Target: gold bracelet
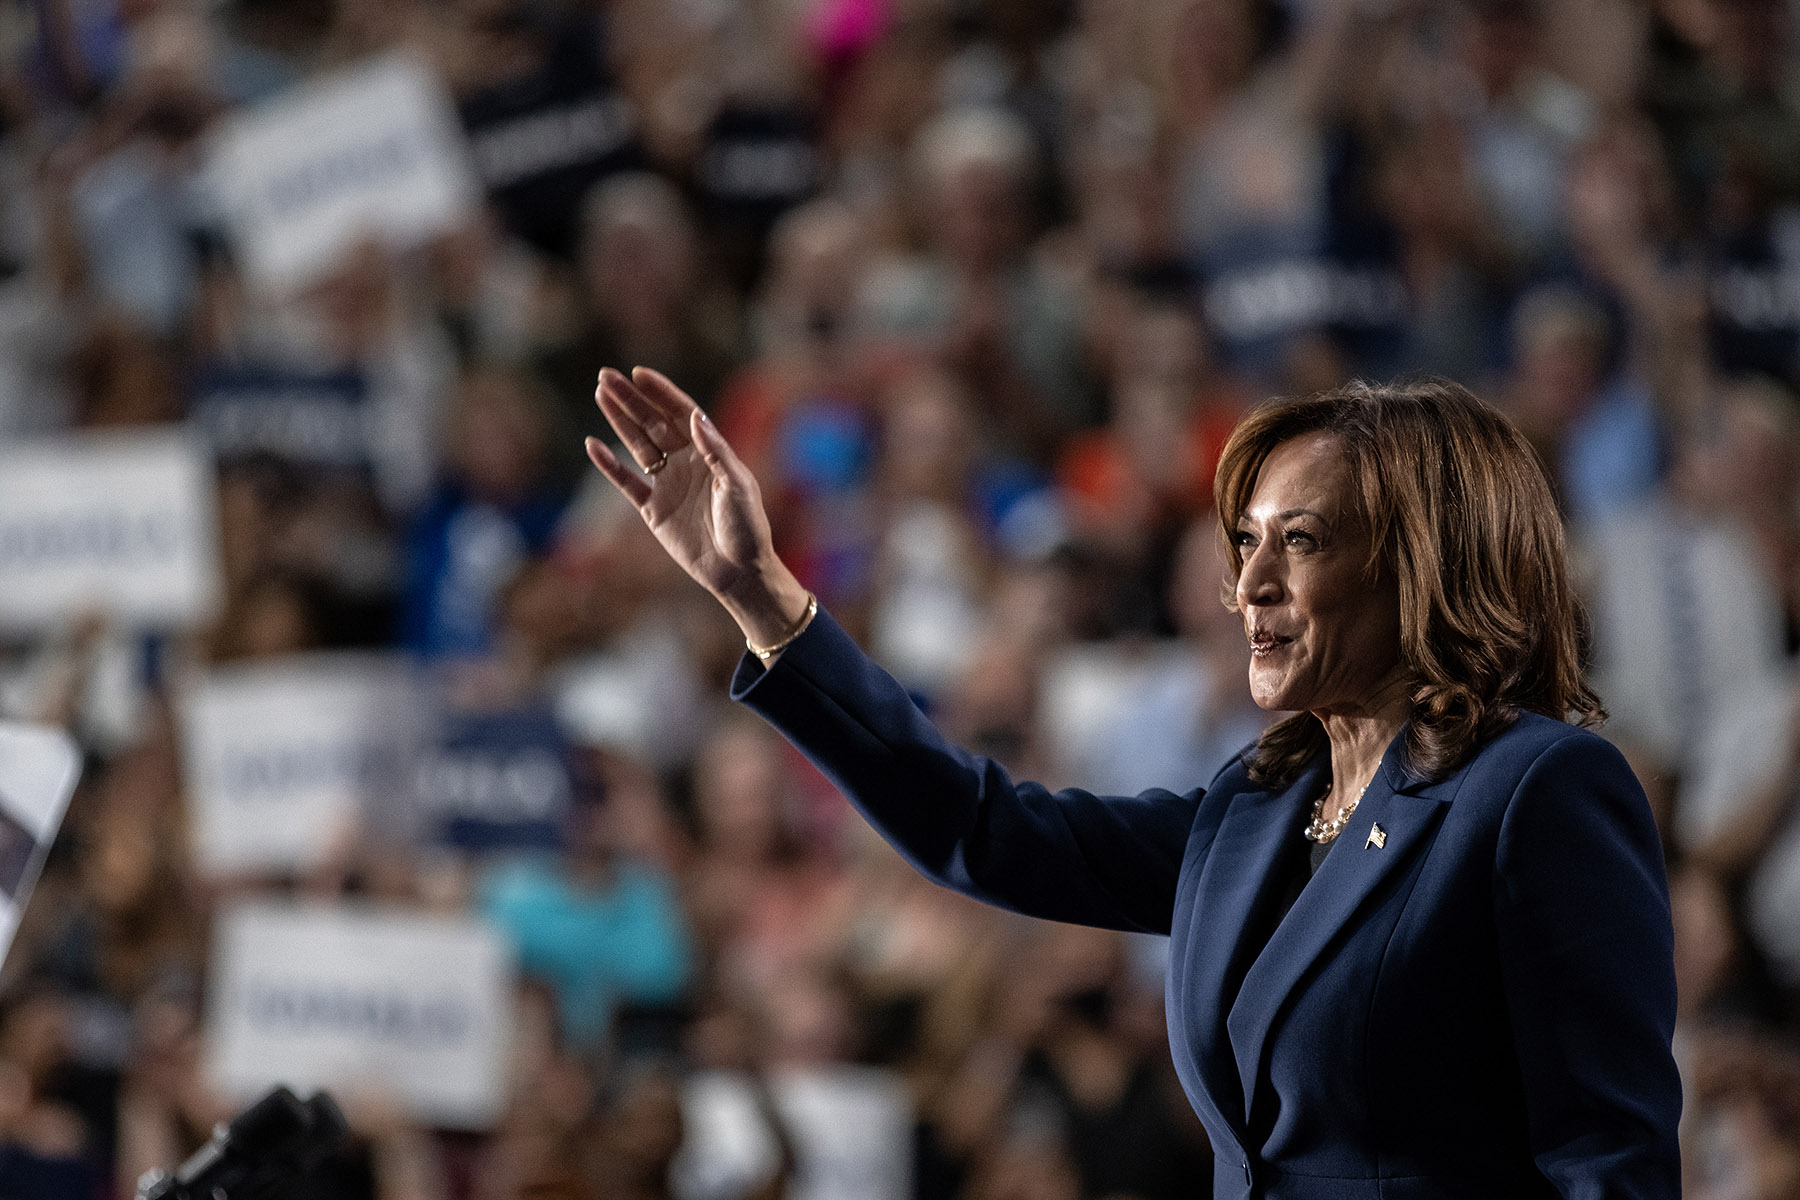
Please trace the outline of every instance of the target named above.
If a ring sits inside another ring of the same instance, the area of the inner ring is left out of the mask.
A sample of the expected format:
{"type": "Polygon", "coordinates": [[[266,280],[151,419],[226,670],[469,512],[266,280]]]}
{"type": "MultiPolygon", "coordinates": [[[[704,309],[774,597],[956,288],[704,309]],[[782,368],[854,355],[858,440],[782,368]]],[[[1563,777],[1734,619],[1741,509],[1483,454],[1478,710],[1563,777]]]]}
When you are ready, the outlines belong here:
{"type": "Polygon", "coordinates": [[[817,596],[809,592],[809,601],[805,611],[793,629],[777,643],[767,648],[757,647],[746,638],[746,646],[749,652],[765,663],[776,654],[787,648],[791,644],[808,628],[818,611],[817,596]]]}

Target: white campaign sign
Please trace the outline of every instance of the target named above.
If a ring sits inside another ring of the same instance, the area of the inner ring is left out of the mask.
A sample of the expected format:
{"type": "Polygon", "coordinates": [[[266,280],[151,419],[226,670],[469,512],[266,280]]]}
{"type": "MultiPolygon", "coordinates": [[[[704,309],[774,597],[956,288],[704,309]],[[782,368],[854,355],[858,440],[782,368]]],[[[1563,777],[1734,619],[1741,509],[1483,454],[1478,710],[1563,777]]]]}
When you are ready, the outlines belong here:
{"type": "Polygon", "coordinates": [[[0,960],[4,959],[24,907],[64,815],[79,774],[81,755],[67,733],[51,727],[5,722],[0,724],[0,960]]]}
{"type": "Polygon", "coordinates": [[[213,872],[310,867],[353,829],[365,804],[399,796],[424,726],[414,674],[399,656],[347,653],[310,655],[212,670],[187,689],[181,712],[187,787],[194,806],[194,846],[200,865],[213,872]]]}
{"type": "Polygon", "coordinates": [[[96,434],[10,442],[0,449],[0,628],[15,631],[44,629],[86,608],[100,610],[126,625],[162,627],[190,625],[211,615],[220,592],[214,474],[209,457],[188,433],[165,429],[132,433],[96,434]]]}
{"type": "Polygon", "coordinates": [[[270,291],[284,291],[313,279],[359,238],[371,238],[400,249],[415,245],[455,223],[478,201],[479,191],[469,164],[466,142],[444,89],[427,67],[405,56],[392,56],[283,93],[265,105],[228,120],[210,147],[208,177],[251,282],[270,291]]]}
{"type": "Polygon", "coordinates": [[[401,910],[363,910],[340,906],[294,907],[251,902],[222,914],[215,927],[207,1022],[207,1063],[213,1081],[235,1098],[248,1099],[280,1083],[301,1093],[325,1086],[342,1094],[374,1089],[399,1099],[415,1119],[434,1126],[481,1130],[504,1110],[515,973],[511,950],[497,932],[475,920],[428,916],[401,910]]]}
{"type": "MultiPolygon", "coordinates": [[[[903,1200],[912,1195],[912,1106],[903,1082],[891,1072],[875,1068],[838,1065],[773,1070],[768,1086],[777,1113],[793,1144],[797,1163],[789,1194],[801,1200],[903,1200]]],[[[736,1072],[710,1071],[693,1074],[683,1084],[682,1107],[687,1136],[671,1171],[671,1190],[679,1200],[726,1200],[741,1196],[770,1177],[778,1165],[778,1151],[748,1080],[736,1072]]]]}

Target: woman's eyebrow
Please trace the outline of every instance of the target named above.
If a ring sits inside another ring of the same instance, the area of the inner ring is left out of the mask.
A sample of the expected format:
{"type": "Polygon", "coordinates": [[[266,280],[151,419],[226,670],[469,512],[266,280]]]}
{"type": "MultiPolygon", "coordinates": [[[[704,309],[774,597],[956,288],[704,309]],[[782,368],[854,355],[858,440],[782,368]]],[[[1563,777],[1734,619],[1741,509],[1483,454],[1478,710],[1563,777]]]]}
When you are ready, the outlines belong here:
{"type": "MultiPolygon", "coordinates": [[[[1328,527],[1333,523],[1323,513],[1307,508],[1293,508],[1273,514],[1273,519],[1285,522],[1301,516],[1311,516],[1328,527]]],[[[1259,519],[1250,512],[1246,511],[1238,517],[1238,527],[1241,531],[1246,523],[1251,523],[1259,519]]]]}

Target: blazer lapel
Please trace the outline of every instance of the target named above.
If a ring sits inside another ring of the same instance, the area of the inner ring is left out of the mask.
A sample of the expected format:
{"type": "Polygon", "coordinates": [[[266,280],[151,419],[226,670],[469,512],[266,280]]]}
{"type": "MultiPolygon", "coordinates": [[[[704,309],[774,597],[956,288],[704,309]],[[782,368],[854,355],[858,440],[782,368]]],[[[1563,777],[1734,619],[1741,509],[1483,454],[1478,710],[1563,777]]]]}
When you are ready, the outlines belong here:
{"type": "Polygon", "coordinates": [[[1459,775],[1433,786],[1410,777],[1397,766],[1398,746],[1391,750],[1331,853],[1300,895],[1245,976],[1225,1023],[1235,1060],[1246,1115],[1253,1110],[1256,1082],[1267,1051],[1268,1037],[1289,996],[1378,886],[1412,858],[1414,849],[1436,825],[1440,808],[1454,793],[1459,775]],[[1370,838],[1378,822],[1386,837],[1370,838]]]}
{"type": "Polygon", "coordinates": [[[1279,792],[1247,792],[1233,798],[1209,850],[1189,903],[1195,916],[1179,949],[1182,961],[1171,961],[1169,990],[1182,987],[1190,1044],[1201,1049],[1200,1062],[1207,1086],[1205,1090],[1225,1124],[1240,1131],[1247,1125],[1231,1046],[1224,1034],[1226,1013],[1258,950],[1253,940],[1266,925],[1266,906],[1274,903],[1281,882],[1277,868],[1283,851],[1299,836],[1309,812],[1308,799],[1322,789],[1328,764],[1321,762],[1306,768],[1291,785],[1279,792]]]}

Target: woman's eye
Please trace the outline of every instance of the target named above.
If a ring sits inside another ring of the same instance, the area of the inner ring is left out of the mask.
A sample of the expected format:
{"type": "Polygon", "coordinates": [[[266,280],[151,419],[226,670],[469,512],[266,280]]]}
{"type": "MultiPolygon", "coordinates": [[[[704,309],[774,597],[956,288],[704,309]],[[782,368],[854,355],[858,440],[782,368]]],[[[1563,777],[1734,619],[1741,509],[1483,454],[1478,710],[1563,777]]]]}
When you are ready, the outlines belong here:
{"type": "Polygon", "coordinates": [[[1246,531],[1239,531],[1231,535],[1231,541],[1234,546],[1240,549],[1251,549],[1255,543],[1254,535],[1246,531]]]}
{"type": "Polygon", "coordinates": [[[1296,529],[1287,531],[1285,537],[1287,544],[1294,547],[1307,548],[1316,545],[1316,539],[1308,532],[1296,529]]]}

